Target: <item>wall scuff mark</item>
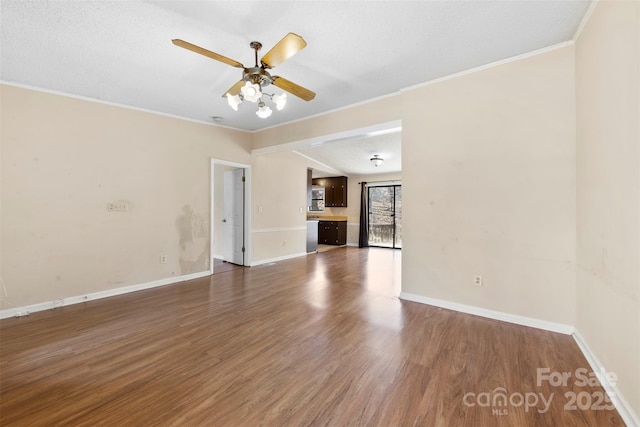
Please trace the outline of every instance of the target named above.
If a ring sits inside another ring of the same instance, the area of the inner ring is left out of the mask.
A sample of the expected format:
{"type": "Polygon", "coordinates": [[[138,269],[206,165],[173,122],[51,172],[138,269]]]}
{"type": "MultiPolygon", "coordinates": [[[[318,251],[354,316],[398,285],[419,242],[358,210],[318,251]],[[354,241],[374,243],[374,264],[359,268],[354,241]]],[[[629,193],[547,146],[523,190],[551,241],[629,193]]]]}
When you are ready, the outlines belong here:
{"type": "Polygon", "coordinates": [[[182,275],[205,271],[209,268],[208,261],[209,235],[208,224],[205,215],[194,213],[193,208],[189,205],[185,205],[182,209],[182,213],[176,220],[176,225],[179,237],[179,261],[182,275]]]}

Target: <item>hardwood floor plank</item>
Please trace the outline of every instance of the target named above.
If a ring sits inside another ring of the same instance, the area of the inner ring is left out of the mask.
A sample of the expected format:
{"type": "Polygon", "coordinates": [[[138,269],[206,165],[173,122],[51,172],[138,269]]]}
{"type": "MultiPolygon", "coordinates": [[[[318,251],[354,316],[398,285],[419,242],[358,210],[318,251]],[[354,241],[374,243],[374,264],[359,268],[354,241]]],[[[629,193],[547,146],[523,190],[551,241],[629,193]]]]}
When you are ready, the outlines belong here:
{"type": "Polygon", "coordinates": [[[0,321],[0,426],[98,425],[225,426],[623,426],[616,410],[565,410],[566,393],[603,393],[600,387],[581,387],[572,382],[555,387],[546,382],[538,385],[537,368],[548,368],[554,372],[572,372],[589,366],[571,337],[469,315],[397,299],[400,289],[401,252],[387,249],[361,249],[341,247],[327,252],[252,268],[235,268],[204,278],[0,321]],[[507,394],[537,394],[549,399],[548,407],[539,401],[529,407],[514,404],[483,406],[480,396],[502,390],[507,394]]]}

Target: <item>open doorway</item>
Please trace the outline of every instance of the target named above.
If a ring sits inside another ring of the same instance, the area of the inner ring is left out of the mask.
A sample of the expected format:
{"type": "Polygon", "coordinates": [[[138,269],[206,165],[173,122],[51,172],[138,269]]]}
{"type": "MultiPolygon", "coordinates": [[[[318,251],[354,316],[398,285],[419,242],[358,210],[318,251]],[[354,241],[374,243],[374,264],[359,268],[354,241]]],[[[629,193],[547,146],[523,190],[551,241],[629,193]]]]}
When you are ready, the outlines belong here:
{"type": "Polygon", "coordinates": [[[369,246],[399,249],[402,247],[402,235],[401,231],[402,217],[402,188],[400,184],[380,185],[374,185],[368,187],[368,238],[369,246]]]}
{"type": "MultiPolygon", "coordinates": [[[[259,156],[264,154],[275,155],[280,152],[292,152],[300,156],[300,170],[311,169],[312,186],[307,186],[307,220],[317,220],[319,228],[321,222],[346,222],[346,246],[360,246],[360,224],[366,224],[366,220],[361,217],[361,183],[379,183],[384,182],[397,184],[402,181],[402,123],[398,120],[388,122],[292,142],[259,148],[252,150],[253,156],[259,156]],[[316,198],[324,202],[323,210],[318,208],[318,201],[314,205],[313,188],[313,179],[334,178],[347,176],[347,203],[343,205],[327,206],[325,194],[316,198]]],[[[400,248],[402,244],[399,224],[396,220],[395,236],[389,247],[400,248]]],[[[365,242],[364,246],[370,245],[365,242]]]]}
{"type": "Polygon", "coordinates": [[[211,176],[211,217],[211,235],[212,273],[228,271],[238,266],[246,266],[250,264],[249,242],[250,238],[250,174],[251,170],[249,165],[212,159],[211,176]]]}

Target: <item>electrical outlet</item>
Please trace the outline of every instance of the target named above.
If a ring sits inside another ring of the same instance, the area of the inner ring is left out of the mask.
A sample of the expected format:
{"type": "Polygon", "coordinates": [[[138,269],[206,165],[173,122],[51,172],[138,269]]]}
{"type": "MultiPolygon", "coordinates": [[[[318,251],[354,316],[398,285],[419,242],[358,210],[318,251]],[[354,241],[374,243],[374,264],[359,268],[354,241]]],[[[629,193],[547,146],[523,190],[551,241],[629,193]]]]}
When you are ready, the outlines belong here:
{"type": "Polygon", "coordinates": [[[167,262],[167,256],[165,255],[160,255],[159,259],[159,263],[162,264],[166,264],[167,262]]]}
{"type": "Polygon", "coordinates": [[[473,280],[474,280],[474,285],[477,286],[481,286],[483,285],[482,276],[476,275],[473,280]]]}

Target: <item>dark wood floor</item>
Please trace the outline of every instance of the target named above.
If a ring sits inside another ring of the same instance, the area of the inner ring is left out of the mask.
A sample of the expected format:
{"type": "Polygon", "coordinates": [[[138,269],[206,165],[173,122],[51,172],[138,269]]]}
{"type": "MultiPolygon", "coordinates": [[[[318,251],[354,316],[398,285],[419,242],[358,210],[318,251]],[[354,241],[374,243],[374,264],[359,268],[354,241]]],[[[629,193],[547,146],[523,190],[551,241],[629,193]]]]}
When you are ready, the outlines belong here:
{"type": "Polygon", "coordinates": [[[65,425],[80,426],[481,426],[611,426],[624,425],[615,410],[567,410],[565,393],[600,393],[603,389],[578,386],[571,381],[565,386],[552,387],[546,382],[536,385],[536,368],[549,368],[553,372],[570,372],[589,367],[571,337],[399,300],[401,252],[387,249],[343,248],[264,266],[236,269],[206,278],[0,321],[0,420],[2,425],[37,426],[65,425]],[[517,395],[540,394],[552,403],[546,412],[543,402],[526,409],[517,395]],[[489,395],[492,401],[502,390],[509,399],[504,406],[484,406],[489,395]]]}

